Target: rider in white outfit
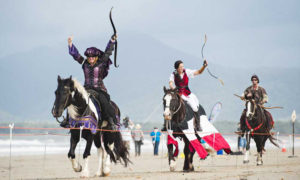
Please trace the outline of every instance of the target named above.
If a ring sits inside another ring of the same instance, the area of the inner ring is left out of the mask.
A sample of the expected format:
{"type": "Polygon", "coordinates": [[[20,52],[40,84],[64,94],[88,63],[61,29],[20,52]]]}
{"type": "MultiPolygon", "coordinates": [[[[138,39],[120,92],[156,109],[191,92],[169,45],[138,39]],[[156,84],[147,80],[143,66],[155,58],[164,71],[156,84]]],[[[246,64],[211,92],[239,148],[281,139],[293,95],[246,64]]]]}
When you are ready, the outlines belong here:
{"type": "Polygon", "coordinates": [[[180,60],[179,60],[175,62],[174,66],[175,70],[170,76],[169,81],[169,85],[171,89],[173,89],[177,88],[182,99],[186,101],[191,107],[195,113],[196,121],[196,127],[197,131],[200,131],[200,117],[198,114],[199,99],[192,93],[191,92],[188,86],[189,80],[189,78],[193,78],[197,75],[201,74],[204,70],[208,64],[206,60],[204,60],[203,65],[200,70],[196,70],[184,69],[184,65],[182,61],[180,60]]]}

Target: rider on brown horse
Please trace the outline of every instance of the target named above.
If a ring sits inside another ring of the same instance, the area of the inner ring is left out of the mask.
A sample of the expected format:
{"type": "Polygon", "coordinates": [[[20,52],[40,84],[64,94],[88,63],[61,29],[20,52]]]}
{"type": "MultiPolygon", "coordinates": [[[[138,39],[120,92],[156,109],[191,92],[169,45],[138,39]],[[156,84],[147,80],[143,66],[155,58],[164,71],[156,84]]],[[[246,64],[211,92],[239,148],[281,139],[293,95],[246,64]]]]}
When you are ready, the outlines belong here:
{"type": "MultiPolygon", "coordinates": [[[[270,129],[274,126],[274,122],[272,116],[268,111],[263,108],[263,104],[267,102],[268,101],[268,97],[266,92],[264,88],[258,85],[259,83],[259,79],[257,75],[253,75],[251,78],[252,84],[252,86],[248,87],[244,92],[241,98],[243,100],[248,100],[253,99],[255,102],[260,108],[264,113],[267,124],[267,126],[268,126],[272,127],[270,129]]],[[[240,119],[241,131],[244,132],[245,132],[246,125],[245,121],[246,117],[246,110],[244,110],[242,114],[240,119]]],[[[241,132],[236,132],[239,133],[241,132]]]]}
{"type": "Polygon", "coordinates": [[[169,85],[171,89],[175,89],[175,85],[182,99],[186,101],[193,110],[195,114],[195,120],[196,130],[199,131],[201,130],[200,125],[200,116],[198,113],[199,102],[196,96],[192,93],[191,92],[188,86],[189,80],[189,78],[193,78],[197,75],[201,74],[204,70],[208,64],[206,60],[204,60],[203,65],[199,70],[184,69],[184,65],[182,61],[180,60],[179,60],[175,62],[174,66],[175,70],[170,76],[169,81],[169,85]]]}
{"type": "MultiPolygon", "coordinates": [[[[101,107],[102,117],[103,119],[107,120],[113,129],[116,129],[116,125],[117,121],[114,109],[110,102],[110,97],[104,84],[103,80],[108,74],[109,67],[112,63],[109,57],[112,53],[114,49],[115,39],[116,41],[117,36],[113,35],[107,45],[105,52],[102,51],[94,47],[87,48],[84,54],[87,58],[82,57],[75,46],[72,42],[72,37],[69,37],[68,40],[69,53],[78,63],[82,65],[83,73],[84,71],[85,80],[84,87],[94,95],[99,102],[101,107]]],[[[61,122],[61,126],[65,127],[69,123],[66,121],[61,122]]]]}

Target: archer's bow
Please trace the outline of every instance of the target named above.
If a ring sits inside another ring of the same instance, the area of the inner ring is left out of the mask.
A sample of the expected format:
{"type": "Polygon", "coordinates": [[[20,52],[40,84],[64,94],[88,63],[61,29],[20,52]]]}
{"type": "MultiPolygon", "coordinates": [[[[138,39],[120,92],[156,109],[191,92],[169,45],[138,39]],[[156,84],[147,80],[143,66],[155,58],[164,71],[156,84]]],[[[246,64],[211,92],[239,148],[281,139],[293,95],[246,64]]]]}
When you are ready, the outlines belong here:
{"type": "MultiPolygon", "coordinates": [[[[110,12],[109,16],[112,27],[114,32],[113,36],[116,36],[117,32],[114,24],[112,18],[112,12],[113,6],[110,11],[110,12]]],[[[114,59],[114,63],[115,67],[120,67],[116,64],[117,52],[117,48],[118,42],[117,44],[117,39],[115,39],[115,46],[114,59]]]]}
{"type": "MultiPolygon", "coordinates": [[[[209,74],[210,74],[210,76],[214,77],[214,78],[219,80],[222,85],[224,85],[224,82],[219,78],[211,73],[208,67],[205,69],[207,69],[209,74]]],[[[207,37],[205,33],[205,35],[204,44],[203,44],[201,52],[202,56],[203,61],[204,60],[204,56],[203,51],[207,41],[207,37]]]]}

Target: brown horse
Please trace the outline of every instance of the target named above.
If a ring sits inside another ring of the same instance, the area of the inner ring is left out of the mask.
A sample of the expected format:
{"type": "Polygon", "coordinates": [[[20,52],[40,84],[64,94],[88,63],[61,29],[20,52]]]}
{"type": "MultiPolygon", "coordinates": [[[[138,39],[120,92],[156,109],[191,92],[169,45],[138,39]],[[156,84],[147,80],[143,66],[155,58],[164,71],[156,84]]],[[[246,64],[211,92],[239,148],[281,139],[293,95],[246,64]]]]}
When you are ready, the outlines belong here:
{"type": "Polygon", "coordinates": [[[262,154],[265,146],[265,142],[269,139],[271,143],[278,147],[279,147],[277,143],[276,144],[275,139],[270,132],[272,128],[271,122],[271,115],[269,115],[267,111],[267,114],[264,109],[260,106],[256,104],[254,100],[250,99],[251,100],[246,100],[246,104],[245,105],[246,107],[241,118],[242,130],[245,134],[247,143],[246,148],[246,153],[245,153],[243,162],[245,163],[249,163],[249,156],[250,142],[251,138],[253,138],[256,144],[258,156],[257,154],[257,165],[263,165],[262,154]]]}

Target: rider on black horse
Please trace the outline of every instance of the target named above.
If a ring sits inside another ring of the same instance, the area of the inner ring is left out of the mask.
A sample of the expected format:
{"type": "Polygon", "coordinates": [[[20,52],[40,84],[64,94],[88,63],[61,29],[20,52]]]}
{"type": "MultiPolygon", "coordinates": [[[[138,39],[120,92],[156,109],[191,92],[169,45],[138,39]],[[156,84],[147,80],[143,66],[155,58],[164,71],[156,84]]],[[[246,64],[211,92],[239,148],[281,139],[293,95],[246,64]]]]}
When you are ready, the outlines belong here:
{"type": "MultiPolygon", "coordinates": [[[[266,92],[264,88],[258,85],[259,83],[259,79],[257,75],[253,75],[251,78],[252,84],[252,86],[248,87],[244,92],[241,98],[243,100],[248,100],[253,99],[258,106],[260,110],[262,110],[264,113],[265,117],[267,124],[268,127],[269,125],[271,130],[272,129],[274,125],[274,122],[271,114],[263,108],[264,103],[267,103],[268,99],[267,93],[266,92]]],[[[246,110],[244,110],[241,116],[240,121],[241,128],[240,128],[243,133],[245,132],[246,124],[246,110]]],[[[237,131],[237,133],[242,133],[239,131],[237,131]]]]}
{"type": "MultiPolygon", "coordinates": [[[[110,97],[104,84],[103,80],[108,74],[109,67],[112,63],[109,57],[112,53],[114,49],[114,46],[117,36],[113,35],[106,47],[105,52],[103,52],[95,47],[87,48],[84,54],[87,58],[86,59],[80,55],[77,49],[72,42],[72,37],[69,37],[68,40],[69,54],[80,64],[82,64],[82,68],[84,73],[85,79],[84,87],[85,87],[87,91],[91,92],[100,104],[102,112],[102,117],[100,118],[107,120],[111,126],[115,131],[116,127],[117,121],[114,109],[110,102],[110,97]]],[[[66,127],[68,124],[68,120],[61,122],[61,127],[66,127]]]]}
{"type": "Polygon", "coordinates": [[[208,65],[206,60],[204,60],[203,65],[199,70],[184,69],[184,65],[182,61],[180,60],[179,60],[175,62],[174,66],[175,70],[174,71],[170,76],[169,81],[169,85],[171,89],[175,89],[175,87],[177,88],[180,95],[182,99],[186,101],[191,108],[193,109],[194,113],[196,129],[197,131],[201,131],[200,122],[200,115],[198,114],[199,102],[195,94],[191,93],[191,92],[188,86],[189,80],[189,78],[193,78],[197,75],[199,75],[203,72],[207,65],[208,65]]]}

